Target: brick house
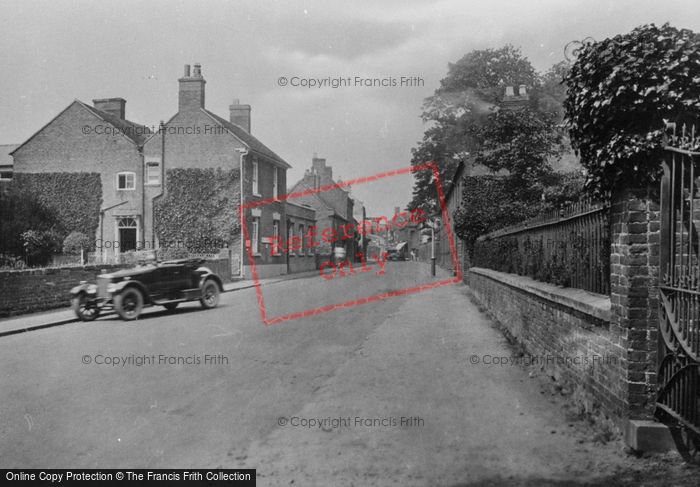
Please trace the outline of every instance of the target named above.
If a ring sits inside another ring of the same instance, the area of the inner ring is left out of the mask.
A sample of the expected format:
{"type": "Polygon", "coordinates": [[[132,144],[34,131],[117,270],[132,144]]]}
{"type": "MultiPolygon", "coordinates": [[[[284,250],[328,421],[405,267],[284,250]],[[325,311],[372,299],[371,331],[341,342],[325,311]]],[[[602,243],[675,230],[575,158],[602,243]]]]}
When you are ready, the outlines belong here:
{"type": "MultiPolygon", "coordinates": [[[[344,247],[346,254],[346,258],[354,261],[356,252],[359,235],[355,231],[353,238],[339,238],[335,243],[331,244],[323,240],[320,236],[324,229],[334,229],[337,235],[344,235],[342,228],[346,225],[358,225],[353,216],[354,210],[354,202],[350,195],[349,189],[337,186],[334,188],[314,193],[307,194],[293,199],[294,203],[300,203],[312,207],[316,213],[317,241],[319,245],[315,250],[321,259],[328,260],[333,252],[333,247],[344,247]]],[[[311,168],[306,171],[303,178],[296,183],[289,189],[288,193],[301,193],[306,191],[337,184],[333,179],[332,167],[326,165],[326,159],[313,156],[311,168]]]]}
{"type": "MultiPolygon", "coordinates": [[[[445,192],[445,204],[450,220],[449,224],[451,226],[460,266],[464,270],[466,254],[465,246],[462,240],[457,237],[454,228],[454,215],[461,205],[464,188],[464,177],[469,174],[469,162],[460,161],[458,164],[452,179],[452,183],[448,187],[445,192]]],[[[447,233],[447,226],[443,223],[436,235],[437,245],[437,264],[444,268],[449,270],[456,274],[457,269],[455,267],[447,233]]],[[[442,214],[439,219],[442,220],[442,214]]]]}
{"type": "Polygon", "coordinates": [[[288,244],[285,253],[287,264],[288,273],[309,271],[317,268],[315,249],[309,246],[306,236],[309,228],[316,225],[316,212],[312,207],[298,203],[294,201],[285,200],[287,224],[287,233],[286,238],[287,242],[292,242],[293,237],[297,237],[293,245],[288,244]]]}
{"type": "Polygon", "coordinates": [[[143,188],[140,182],[143,165],[142,145],[151,131],[146,127],[127,120],[125,116],[126,100],[119,98],[93,99],[93,107],[79,100],[75,100],[11,153],[13,160],[13,180],[25,174],[74,173],[98,173],[101,183],[102,208],[96,209],[101,214],[99,226],[94,236],[97,247],[108,247],[112,253],[117,249],[135,249],[138,241],[142,238],[143,188]]]}
{"type": "MultiPolygon", "coordinates": [[[[184,77],[180,78],[178,112],[159,129],[154,130],[127,120],[125,116],[126,101],[121,98],[96,99],[91,107],[77,99],[12,152],[14,174],[91,173],[99,176],[101,189],[100,224],[94,236],[107,261],[125,251],[160,248],[173,242],[164,242],[157,231],[156,209],[174,189],[166,187],[170,177],[179,170],[192,171],[180,176],[208,170],[217,171],[209,174],[231,174],[237,180],[220,200],[226,202],[226,222],[239,222],[240,203],[281,197],[285,194],[287,163],[250,133],[250,106],[235,102],[230,107],[230,119],[226,120],[205,108],[205,84],[200,65],[195,64],[193,74],[186,64],[184,77]]],[[[285,205],[278,201],[246,212],[244,219],[253,237],[250,242],[260,277],[287,273],[284,257],[271,255],[263,236],[286,233],[285,205]]],[[[232,275],[248,274],[240,228],[233,228],[220,242],[231,258],[232,275]]],[[[190,214],[206,223],[209,215],[202,216],[196,207],[183,212],[183,219],[170,224],[187,235],[190,214]]],[[[216,221],[211,220],[208,230],[217,231],[216,221]]],[[[206,235],[191,235],[195,240],[206,235]]]]}
{"type": "MultiPolygon", "coordinates": [[[[251,107],[234,101],[230,108],[229,121],[205,109],[205,80],[202,75],[201,66],[196,63],[191,73],[189,64],[185,66],[184,76],[179,79],[179,101],[178,112],[164,124],[164,129],[160,130],[147,140],[144,147],[144,157],[148,172],[154,174],[154,181],[171,170],[181,168],[206,168],[239,169],[238,205],[241,200],[248,203],[261,200],[271,200],[284,196],[286,187],[286,172],[291,166],[251,134],[251,107]]],[[[275,234],[286,235],[285,206],[281,200],[246,210],[243,220],[249,232],[250,242],[243,242],[239,233],[226,243],[229,248],[233,273],[250,277],[250,266],[244,244],[250,244],[255,260],[258,276],[262,278],[287,273],[286,257],[272,255],[269,237],[275,234]]],[[[157,241],[157,235],[153,235],[154,223],[154,202],[164,193],[158,184],[148,184],[146,188],[145,220],[147,229],[145,238],[157,241]]]]}

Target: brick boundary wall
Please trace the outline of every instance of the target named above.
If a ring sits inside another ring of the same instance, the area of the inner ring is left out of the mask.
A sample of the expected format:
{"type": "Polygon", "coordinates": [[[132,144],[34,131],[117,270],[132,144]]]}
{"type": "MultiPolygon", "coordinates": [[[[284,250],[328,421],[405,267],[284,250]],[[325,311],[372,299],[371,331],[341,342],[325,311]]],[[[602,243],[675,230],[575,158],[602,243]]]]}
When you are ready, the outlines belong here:
{"type": "Polygon", "coordinates": [[[610,326],[609,300],[605,296],[539,282],[526,277],[486,269],[474,268],[468,272],[468,284],[473,295],[504,328],[508,337],[522,346],[528,354],[536,357],[547,356],[554,357],[553,361],[541,366],[532,366],[537,370],[543,370],[561,380],[569,387],[581,386],[590,399],[588,409],[592,411],[595,403],[610,417],[623,418],[626,406],[625,396],[626,382],[626,352],[610,326]],[[598,300],[597,306],[587,303],[598,300]],[[585,302],[581,297],[588,298],[585,302]]]}
{"type": "MultiPolygon", "coordinates": [[[[475,296],[501,324],[532,354],[548,353],[556,355],[589,355],[596,354],[617,357],[617,364],[609,364],[599,370],[579,370],[571,367],[560,369],[562,374],[580,384],[613,420],[622,428],[628,420],[652,420],[655,408],[659,306],[658,294],[660,219],[658,196],[652,188],[634,189],[624,188],[612,195],[610,212],[611,284],[609,321],[601,320],[551,299],[479,274],[478,268],[465,273],[465,280],[475,296]]],[[[514,279],[529,279],[511,274],[503,274],[514,279]]]]}
{"type": "Polygon", "coordinates": [[[69,306],[70,302],[69,290],[82,280],[94,282],[103,269],[110,271],[125,267],[118,265],[89,265],[82,266],[0,271],[0,317],[4,317],[69,306]]]}

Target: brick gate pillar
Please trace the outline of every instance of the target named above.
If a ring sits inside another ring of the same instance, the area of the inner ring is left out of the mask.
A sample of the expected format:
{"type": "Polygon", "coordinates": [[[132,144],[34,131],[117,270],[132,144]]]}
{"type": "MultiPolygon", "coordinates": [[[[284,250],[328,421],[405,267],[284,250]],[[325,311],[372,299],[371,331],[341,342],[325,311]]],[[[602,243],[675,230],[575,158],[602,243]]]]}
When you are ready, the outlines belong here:
{"type": "Polygon", "coordinates": [[[652,188],[644,189],[621,188],[612,195],[610,213],[611,263],[611,315],[610,330],[624,351],[620,386],[627,403],[627,412],[622,416],[631,419],[652,419],[654,410],[656,385],[658,317],[659,307],[658,291],[660,224],[659,195],[652,188]]]}

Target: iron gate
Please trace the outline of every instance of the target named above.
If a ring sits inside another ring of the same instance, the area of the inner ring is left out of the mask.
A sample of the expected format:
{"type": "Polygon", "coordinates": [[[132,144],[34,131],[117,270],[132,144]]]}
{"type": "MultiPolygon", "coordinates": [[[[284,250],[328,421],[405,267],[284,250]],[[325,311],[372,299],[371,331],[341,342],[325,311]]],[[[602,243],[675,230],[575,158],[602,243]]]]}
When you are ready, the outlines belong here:
{"type": "Polygon", "coordinates": [[[700,236],[698,229],[700,225],[700,155],[695,126],[677,128],[675,124],[670,124],[669,143],[665,151],[664,174],[661,186],[661,219],[659,284],[661,307],[660,324],[657,412],[660,416],[667,415],[679,424],[697,446],[700,435],[700,256],[699,252],[700,236]]]}

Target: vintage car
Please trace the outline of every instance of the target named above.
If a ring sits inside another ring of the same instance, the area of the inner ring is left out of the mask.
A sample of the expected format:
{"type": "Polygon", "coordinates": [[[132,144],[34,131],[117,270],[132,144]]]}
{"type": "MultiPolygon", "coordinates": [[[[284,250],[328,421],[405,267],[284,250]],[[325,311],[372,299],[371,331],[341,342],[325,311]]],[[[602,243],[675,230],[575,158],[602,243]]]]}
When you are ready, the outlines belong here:
{"type": "Polygon", "coordinates": [[[119,316],[125,320],[137,319],[145,306],[154,305],[164,306],[168,310],[173,310],[182,302],[199,300],[202,306],[206,309],[217,307],[219,295],[223,288],[222,279],[203,265],[204,259],[183,259],[136,265],[136,267],[98,275],[96,284],[83,281],[71,290],[71,304],[78,318],[84,321],[96,320],[102,310],[114,309],[119,316]]]}

